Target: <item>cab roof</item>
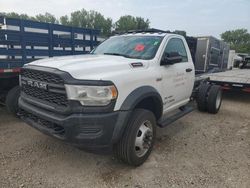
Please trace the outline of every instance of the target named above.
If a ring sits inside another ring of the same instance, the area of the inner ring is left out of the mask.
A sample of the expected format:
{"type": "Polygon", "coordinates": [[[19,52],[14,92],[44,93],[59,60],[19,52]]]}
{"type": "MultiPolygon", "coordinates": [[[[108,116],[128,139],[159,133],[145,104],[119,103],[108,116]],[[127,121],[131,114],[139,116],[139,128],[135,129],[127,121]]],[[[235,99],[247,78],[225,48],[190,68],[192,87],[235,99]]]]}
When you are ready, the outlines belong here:
{"type": "Polygon", "coordinates": [[[131,30],[126,32],[118,33],[120,32],[116,33],[119,36],[160,36],[164,37],[164,36],[172,34],[173,35],[180,35],[169,31],[165,31],[157,29],[151,28],[152,29],[138,30],[131,30]]]}
{"type": "Polygon", "coordinates": [[[144,32],[146,33],[125,33],[121,35],[117,35],[120,36],[162,36],[163,37],[167,35],[167,33],[150,33],[144,32]]]}

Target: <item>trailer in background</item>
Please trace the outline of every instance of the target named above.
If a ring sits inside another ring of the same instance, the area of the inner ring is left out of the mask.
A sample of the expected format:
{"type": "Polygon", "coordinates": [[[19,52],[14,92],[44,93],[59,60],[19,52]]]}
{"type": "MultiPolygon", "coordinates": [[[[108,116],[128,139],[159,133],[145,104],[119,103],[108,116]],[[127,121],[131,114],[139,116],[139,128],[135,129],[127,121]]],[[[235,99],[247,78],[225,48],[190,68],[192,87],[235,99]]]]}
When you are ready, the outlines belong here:
{"type": "MultiPolygon", "coordinates": [[[[221,85],[224,90],[238,90],[250,93],[250,56],[246,54],[243,61],[242,59],[241,68],[234,68],[223,72],[208,74],[203,75],[210,78],[210,82],[219,85],[221,85]]],[[[236,58],[232,58],[237,61],[238,59],[238,57],[235,53],[236,58]]]]}
{"type": "Polygon", "coordinates": [[[206,77],[209,77],[209,82],[218,85],[223,86],[221,87],[225,90],[238,90],[250,93],[250,69],[242,69],[234,68],[236,69],[228,70],[229,71],[215,73],[203,75],[206,77]]]}
{"type": "Polygon", "coordinates": [[[223,54],[219,54],[222,56],[220,56],[221,60],[220,58],[221,63],[221,67],[219,67],[223,70],[229,69],[228,68],[229,57],[230,49],[230,45],[225,42],[221,40],[220,39],[221,49],[221,53],[223,54]]]}
{"type": "Polygon", "coordinates": [[[245,53],[237,53],[237,56],[241,58],[241,60],[238,60],[236,64],[235,62],[236,66],[237,67],[242,69],[246,68],[249,68],[250,64],[250,55],[245,53]]]}
{"type": "Polygon", "coordinates": [[[98,44],[101,39],[99,36],[100,32],[99,30],[82,28],[73,27],[27,20],[0,17],[0,101],[5,102],[8,108],[12,111],[13,104],[17,102],[18,88],[16,87],[19,83],[18,79],[20,70],[21,67],[25,64],[38,59],[57,56],[70,55],[84,54],[88,53],[98,44]]]}
{"type": "MultiPolygon", "coordinates": [[[[228,56],[227,63],[226,64],[226,60],[224,60],[224,64],[228,66],[223,66],[224,71],[213,73],[209,73],[201,74],[200,77],[205,77],[205,78],[209,77],[209,82],[214,84],[219,85],[225,90],[231,90],[242,91],[250,93],[250,55],[246,53],[236,53],[235,50],[229,50],[229,54],[228,56]]],[[[224,55],[225,53],[227,57],[227,55],[225,52],[224,55]]]]}
{"type": "Polygon", "coordinates": [[[200,74],[208,72],[216,72],[221,71],[227,69],[228,64],[229,52],[230,48],[228,44],[214,37],[210,36],[206,37],[197,37],[197,44],[195,58],[195,64],[196,74],[200,74]]]}

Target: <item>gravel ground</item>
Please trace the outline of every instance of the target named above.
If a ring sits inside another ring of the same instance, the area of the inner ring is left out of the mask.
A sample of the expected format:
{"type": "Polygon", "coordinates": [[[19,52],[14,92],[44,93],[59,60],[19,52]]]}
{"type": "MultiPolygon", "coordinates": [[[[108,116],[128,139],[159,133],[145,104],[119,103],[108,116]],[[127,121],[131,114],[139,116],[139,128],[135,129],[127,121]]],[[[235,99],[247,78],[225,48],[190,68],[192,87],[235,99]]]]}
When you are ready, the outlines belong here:
{"type": "Polygon", "coordinates": [[[224,95],[224,99],[221,111],[216,115],[211,115],[195,111],[164,129],[158,129],[158,134],[155,147],[150,157],[145,164],[140,167],[136,168],[129,167],[120,163],[108,155],[98,155],[84,152],[62,142],[44,135],[23,123],[9,114],[4,107],[0,107],[0,187],[61,187],[103,187],[134,187],[138,188],[145,187],[243,187],[249,187],[250,183],[250,96],[245,94],[229,93],[224,95]]]}

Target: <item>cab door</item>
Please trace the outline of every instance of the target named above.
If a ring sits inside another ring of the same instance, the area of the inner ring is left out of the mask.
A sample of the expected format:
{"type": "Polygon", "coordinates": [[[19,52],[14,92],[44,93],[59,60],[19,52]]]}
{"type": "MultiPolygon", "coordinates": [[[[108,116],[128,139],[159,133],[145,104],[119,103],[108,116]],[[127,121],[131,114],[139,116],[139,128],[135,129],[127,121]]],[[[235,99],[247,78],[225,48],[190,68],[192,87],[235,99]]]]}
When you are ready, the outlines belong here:
{"type": "Polygon", "coordinates": [[[190,52],[189,54],[187,43],[181,38],[176,37],[172,37],[167,40],[164,51],[161,57],[167,56],[172,53],[178,53],[182,58],[180,62],[166,65],[160,65],[161,74],[162,78],[161,87],[162,93],[163,95],[164,111],[167,111],[173,108],[177,108],[189,102],[191,94],[193,89],[194,81],[194,66],[192,60],[190,52]]]}

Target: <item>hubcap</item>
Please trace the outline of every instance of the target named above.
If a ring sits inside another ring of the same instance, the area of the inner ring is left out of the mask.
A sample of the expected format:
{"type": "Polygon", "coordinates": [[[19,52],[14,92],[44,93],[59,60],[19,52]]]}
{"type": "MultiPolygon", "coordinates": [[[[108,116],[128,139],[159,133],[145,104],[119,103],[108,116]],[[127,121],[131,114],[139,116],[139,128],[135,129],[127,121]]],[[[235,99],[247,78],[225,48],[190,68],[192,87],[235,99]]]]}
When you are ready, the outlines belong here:
{"type": "Polygon", "coordinates": [[[152,144],[153,134],[153,130],[151,122],[147,120],[148,121],[143,122],[139,128],[136,135],[135,144],[135,152],[138,157],[141,157],[145,155],[151,146],[152,144]]]}
{"type": "Polygon", "coordinates": [[[220,92],[219,92],[216,99],[216,108],[217,110],[220,106],[222,97],[222,93],[220,92]]]}

